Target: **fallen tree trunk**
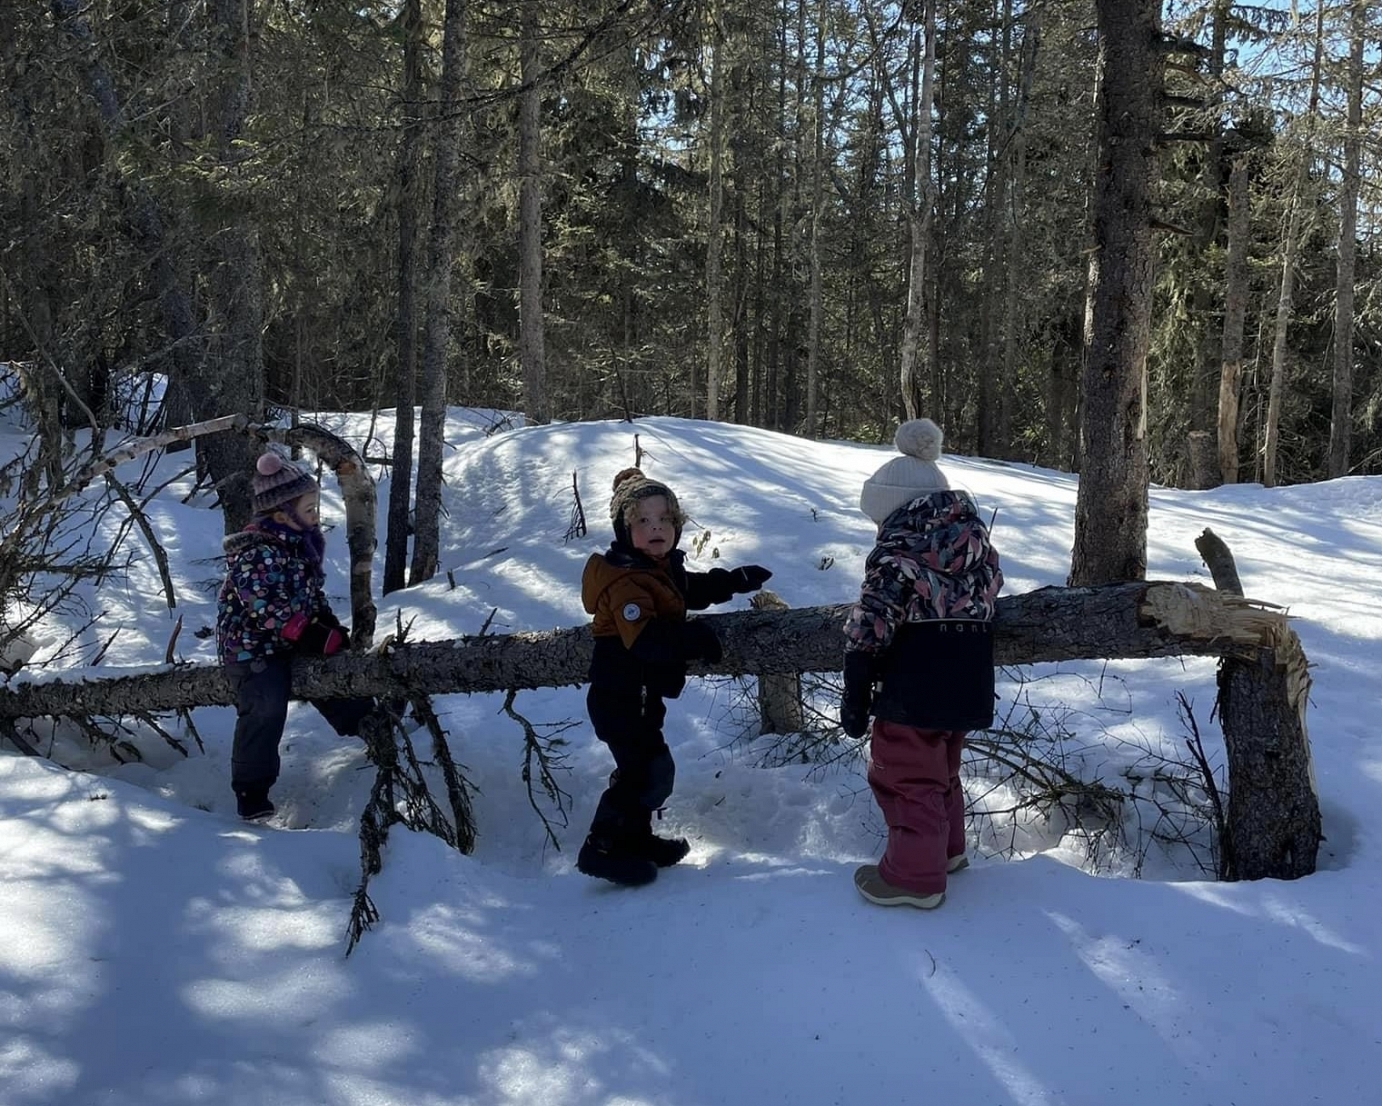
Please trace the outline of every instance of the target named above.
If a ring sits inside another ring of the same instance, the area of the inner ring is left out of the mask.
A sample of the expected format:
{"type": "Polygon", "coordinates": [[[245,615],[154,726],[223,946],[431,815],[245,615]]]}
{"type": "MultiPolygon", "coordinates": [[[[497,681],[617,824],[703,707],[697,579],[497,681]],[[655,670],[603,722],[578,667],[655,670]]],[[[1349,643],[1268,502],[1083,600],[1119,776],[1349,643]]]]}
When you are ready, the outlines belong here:
{"type": "MultiPolygon", "coordinates": [[[[1285,616],[1258,603],[1193,584],[1153,580],[1088,588],[1047,588],[998,600],[995,628],[996,662],[1005,665],[1102,658],[1149,658],[1189,654],[1257,657],[1259,648],[1270,647],[1285,616]]],[[[588,625],[567,629],[401,645],[383,655],[352,654],[327,660],[298,661],[294,670],[294,697],[312,699],[368,695],[392,699],[437,694],[518,690],[584,684],[593,643],[588,625]]],[[[0,690],[0,718],[113,715],[157,712],[233,703],[219,666],[179,665],[128,675],[13,684],[0,690]]],[[[724,655],[719,665],[691,665],[692,674],[766,675],[841,669],[845,607],[828,606],[775,612],[746,611],[704,616],[723,640],[724,655]]]]}

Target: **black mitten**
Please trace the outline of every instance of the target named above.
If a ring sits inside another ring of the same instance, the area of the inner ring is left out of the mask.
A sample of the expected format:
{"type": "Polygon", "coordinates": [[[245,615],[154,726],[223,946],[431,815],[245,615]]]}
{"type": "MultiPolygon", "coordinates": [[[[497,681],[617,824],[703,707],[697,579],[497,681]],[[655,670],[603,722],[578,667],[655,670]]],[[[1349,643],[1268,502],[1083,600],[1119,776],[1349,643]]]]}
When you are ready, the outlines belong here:
{"type": "Polygon", "coordinates": [[[731,572],[733,579],[733,589],[736,594],[740,594],[758,591],[769,578],[774,574],[769,570],[759,565],[747,565],[736,569],[731,572]]]}
{"type": "Polygon", "coordinates": [[[686,660],[701,658],[712,664],[718,663],[722,658],[723,650],[719,639],[712,628],[703,621],[695,620],[685,622],[683,638],[686,660]]]}
{"type": "Polygon", "coordinates": [[[849,737],[857,739],[862,737],[868,729],[874,678],[874,656],[863,651],[851,650],[845,652],[844,669],[844,687],[840,709],[840,720],[842,728],[849,737]]]}

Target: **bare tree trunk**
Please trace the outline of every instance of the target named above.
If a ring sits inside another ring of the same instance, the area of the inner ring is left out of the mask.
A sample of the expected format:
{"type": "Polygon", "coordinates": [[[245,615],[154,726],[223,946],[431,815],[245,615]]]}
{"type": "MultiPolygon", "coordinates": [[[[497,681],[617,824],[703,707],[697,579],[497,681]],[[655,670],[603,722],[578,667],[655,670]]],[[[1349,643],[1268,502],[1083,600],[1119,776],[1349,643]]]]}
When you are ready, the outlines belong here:
{"type": "Polygon", "coordinates": [[[810,264],[808,343],[806,393],[805,436],[813,439],[819,436],[818,395],[823,314],[822,268],[820,239],[824,190],[825,132],[824,102],[825,26],[828,9],[825,0],[819,0],[816,11],[816,52],[813,82],[814,141],[812,171],[809,259],[810,264]]]}
{"type": "MultiPolygon", "coordinates": [[[[1215,429],[1217,425],[1217,387],[1223,375],[1222,329],[1212,325],[1217,299],[1211,282],[1195,281],[1191,290],[1191,322],[1197,330],[1193,376],[1188,396],[1189,414],[1189,488],[1206,489],[1220,484],[1221,477],[1215,429]]],[[[1214,0],[1211,19],[1211,42],[1208,58],[1208,101],[1211,108],[1211,133],[1200,177],[1202,195],[1198,203],[1193,236],[1193,247],[1198,255],[1205,258],[1219,241],[1226,203],[1224,171],[1225,137],[1220,107],[1224,96],[1223,70],[1232,0],[1214,0]]]]}
{"type": "Polygon", "coordinates": [[[711,68],[710,100],[709,203],[706,256],[707,333],[706,419],[719,420],[719,388],[722,369],[724,337],[722,272],[723,204],[723,154],[725,139],[725,116],[723,67],[726,63],[726,47],[720,27],[720,10],[717,4],[711,13],[714,26],[710,64],[711,68]]]}
{"type": "Polygon", "coordinates": [[[1282,244],[1282,273],[1274,327],[1271,375],[1263,452],[1263,484],[1268,487],[1275,487],[1281,409],[1285,384],[1288,330],[1293,316],[1295,269],[1304,210],[1304,203],[1312,152],[1313,129],[1317,113],[1323,54],[1324,4],[1317,4],[1315,50],[1303,144],[1299,153],[1299,162],[1289,201],[1288,223],[1282,244]]]}
{"type": "MultiPolygon", "coordinates": [[[[1001,383],[998,378],[996,353],[1001,322],[999,304],[1000,275],[1007,270],[1003,229],[1003,203],[1006,190],[1007,160],[1001,153],[1004,148],[1002,131],[1007,119],[1006,44],[1009,22],[1004,17],[1002,0],[991,0],[994,29],[989,39],[985,113],[992,123],[985,128],[986,148],[982,228],[983,256],[976,342],[978,347],[976,419],[976,451],[984,457],[996,457],[1002,453],[996,442],[1001,383]]],[[[981,232],[976,224],[976,239],[981,232]]]]}
{"type": "Polygon", "coordinates": [[[919,417],[922,413],[919,359],[925,321],[925,299],[927,251],[935,196],[931,168],[931,151],[935,61],[936,57],[935,0],[924,0],[924,38],[921,87],[913,124],[914,194],[908,217],[911,248],[906,312],[901,347],[900,388],[907,419],[919,417]]]}
{"type": "Polygon", "coordinates": [[[522,0],[521,55],[521,79],[524,86],[520,105],[519,150],[520,201],[520,358],[526,397],[526,412],[530,420],[539,423],[548,423],[551,416],[547,389],[542,288],[543,269],[541,192],[540,45],[538,18],[539,0],[522,0]]]}
{"type": "Polygon", "coordinates": [[[335,434],[317,425],[300,423],[287,431],[282,438],[288,445],[308,447],[336,476],[339,483],[346,515],[347,544],[350,562],[351,642],[355,649],[367,649],[371,644],[375,628],[377,611],[372,596],[372,575],[376,538],[376,489],[363,458],[349,443],[335,434]]]}
{"type": "MultiPolygon", "coordinates": [[[[226,204],[227,214],[210,242],[212,268],[209,283],[212,318],[209,372],[203,376],[203,397],[194,409],[200,418],[239,413],[255,418],[262,415],[264,396],[262,277],[259,235],[253,211],[226,204]]],[[[247,157],[238,145],[252,104],[251,0],[216,0],[210,7],[215,55],[222,81],[218,94],[218,156],[223,178],[234,181],[247,157]]],[[[220,434],[197,439],[199,456],[216,483],[227,533],[243,528],[251,516],[251,490],[248,478],[253,458],[248,441],[240,434],[220,434]]]]}
{"type": "MultiPolygon", "coordinates": [[[[1021,43],[1017,93],[1011,113],[1007,144],[1006,198],[1000,212],[1007,236],[1004,251],[1007,258],[1004,274],[1001,375],[996,392],[997,402],[995,434],[1002,458],[1013,456],[1012,415],[1019,372],[1018,355],[1024,328],[1020,308],[1019,287],[1027,270],[1023,263],[1025,192],[1027,146],[1026,116],[1040,43],[1041,25],[1041,8],[1033,8],[1028,13],[1021,43]]],[[[1011,3],[1004,3],[1005,24],[1011,26],[1011,3]]]]}
{"type": "Polygon", "coordinates": [[[1228,196],[1227,249],[1225,268],[1224,312],[1217,424],[1218,456],[1221,480],[1226,484],[1237,483],[1239,474],[1239,439],[1238,435],[1240,390],[1243,362],[1244,332],[1249,291],[1247,257],[1250,246],[1250,154],[1242,153],[1234,160],[1230,174],[1228,196]]]}
{"type": "Polygon", "coordinates": [[[397,364],[394,399],[396,412],[382,592],[386,594],[404,587],[410,526],[417,364],[417,306],[422,144],[422,53],[425,35],[420,0],[405,0],[402,21],[404,52],[401,134],[396,172],[398,191],[398,287],[397,364]]]}
{"type": "Polygon", "coordinates": [[[414,513],[414,544],[409,581],[412,586],[431,578],[438,568],[444,423],[446,411],[448,370],[447,357],[451,334],[450,304],[457,204],[459,147],[462,124],[460,97],[464,60],[465,0],[446,0],[444,21],[442,78],[437,117],[434,121],[434,179],[433,212],[425,263],[423,305],[425,323],[416,499],[414,513]]]}
{"type": "Polygon", "coordinates": [[[1072,472],[1076,453],[1073,440],[1076,424],[1076,399],[1080,374],[1081,340],[1081,318],[1070,310],[1053,321],[1047,401],[1047,423],[1048,451],[1046,462],[1050,467],[1072,472]]]}
{"type": "Polygon", "coordinates": [[[1336,302],[1331,419],[1327,466],[1328,476],[1337,478],[1348,474],[1351,437],[1353,374],[1354,301],[1357,213],[1361,180],[1360,159],[1362,136],[1362,100],[1364,76],[1364,53],[1367,25],[1367,5],[1364,0],[1353,0],[1350,33],[1351,44],[1348,75],[1347,129],[1344,142],[1344,162],[1340,195],[1340,218],[1337,254],[1336,302]]]}
{"type": "Polygon", "coordinates": [[[1098,0],[1099,50],[1098,163],[1095,187],[1094,242],[1089,281],[1090,307],[1081,422],[1084,450],[1077,500],[1070,584],[1080,587],[1145,577],[1148,467],[1146,436],[1146,362],[1150,339],[1153,245],[1150,221],[1150,193],[1155,173],[1154,148],[1158,125],[1156,98],[1162,86],[1158,0],[1098,0]]]}
{"type": "Polygon", "coordinates": [[[735,252],[736,256],[735,271],[734,312],[732,327],[734,342],[734,422],[743,425],[750,423],[750,306],[748,244],[749,233],[745,194],[743,188],[734,188],[734,200],[735,252]]]}
{"type": "MultiPolygon", "coordinates": [[[[169,380],[164,413],[167,426],[205,412],[205,405],[193,398],[205,394],[201,386],[205,361],[195,340],[198,325],[187,281],[179,270],[180,252],[166,211],[145,181],[116,163],[114,169],[132,243],[148,259],[151,282],[156,294],[163,327],[171,348],[169,380]]],[[[99,116],[103,137],[108,144],[117,141],[127,122],[113,77],[101,59],[102,45],[95,37],[79,0],[52,0],[53,24],[80,49],[82,75],[99,116]]],[[[169,27],[180,27],[179,19],[186,17],[174,7],[169,11],[169,27]]],[[[182,114],[175,108],[171,115],[176,137],[182,114]]]]}

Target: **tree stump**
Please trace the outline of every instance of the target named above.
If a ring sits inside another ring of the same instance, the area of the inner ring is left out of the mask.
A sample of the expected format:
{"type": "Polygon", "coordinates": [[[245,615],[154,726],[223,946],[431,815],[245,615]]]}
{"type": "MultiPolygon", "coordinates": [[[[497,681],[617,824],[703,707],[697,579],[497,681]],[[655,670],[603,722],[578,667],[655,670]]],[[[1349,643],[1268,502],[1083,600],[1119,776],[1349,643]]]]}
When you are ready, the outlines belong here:
{"type": "MultiPolygon", "coordinates": [[[[787,734],[800,732],[804,729],[800,672],[774,675],[761,675],[758,679],[758,699],[760,715],[760,734],[787,734]]],[[[753,595],[750,600],[751,608],[762,611],[784,611],[790,609],[788,604],[773,592],[764,590],[753,595]]]]}
{"type": "MultiPolygon", "coordinates": [[[[1225,741],[1229,786],[1226,840],[1221,842],[1220,873],[1221,879],[1295,878],[1315,872],[1318,844],[1324,837],[1305,717],[1310,683],[1305,656],[1297,636],[1283,618],[1272,628],[1270,641],[1249,657],[1227,654],[1221,658],[1218,676],[1218,714],[1225,741]]],[[[1223,542],[1207,528],[1195,543],[1220,589],[1242,595],[1232,554],[1223,542]]]]}
{"type": "Polygon", "coordinates": [[[1217,438],[1208,431],[1202,430],[1192,430],[1187,434],[1189,478],[1189,487],[1196,489],[1209,489],[1219,486],[1222,482],[1219,464],[1217,438]]]}

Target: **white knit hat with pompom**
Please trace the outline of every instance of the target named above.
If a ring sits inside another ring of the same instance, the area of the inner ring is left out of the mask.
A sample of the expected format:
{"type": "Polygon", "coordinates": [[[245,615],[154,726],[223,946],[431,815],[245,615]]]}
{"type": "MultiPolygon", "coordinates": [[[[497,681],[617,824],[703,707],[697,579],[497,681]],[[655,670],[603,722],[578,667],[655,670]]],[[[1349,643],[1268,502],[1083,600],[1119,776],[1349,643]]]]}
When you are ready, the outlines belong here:
{"type": "Polygon", "coordinates": [[[894,511],[920,497],[937,491],[950,490],[950,485],[943,472],[934,462],[941,456],[943,439],[942,429],[930,419],[922,418],[904,422],[897,430],[894,441],[901,455],[887,462],[864,483],[860,498],[860,506],[863,512],[877,524],[881,524],[894,511]]]}

